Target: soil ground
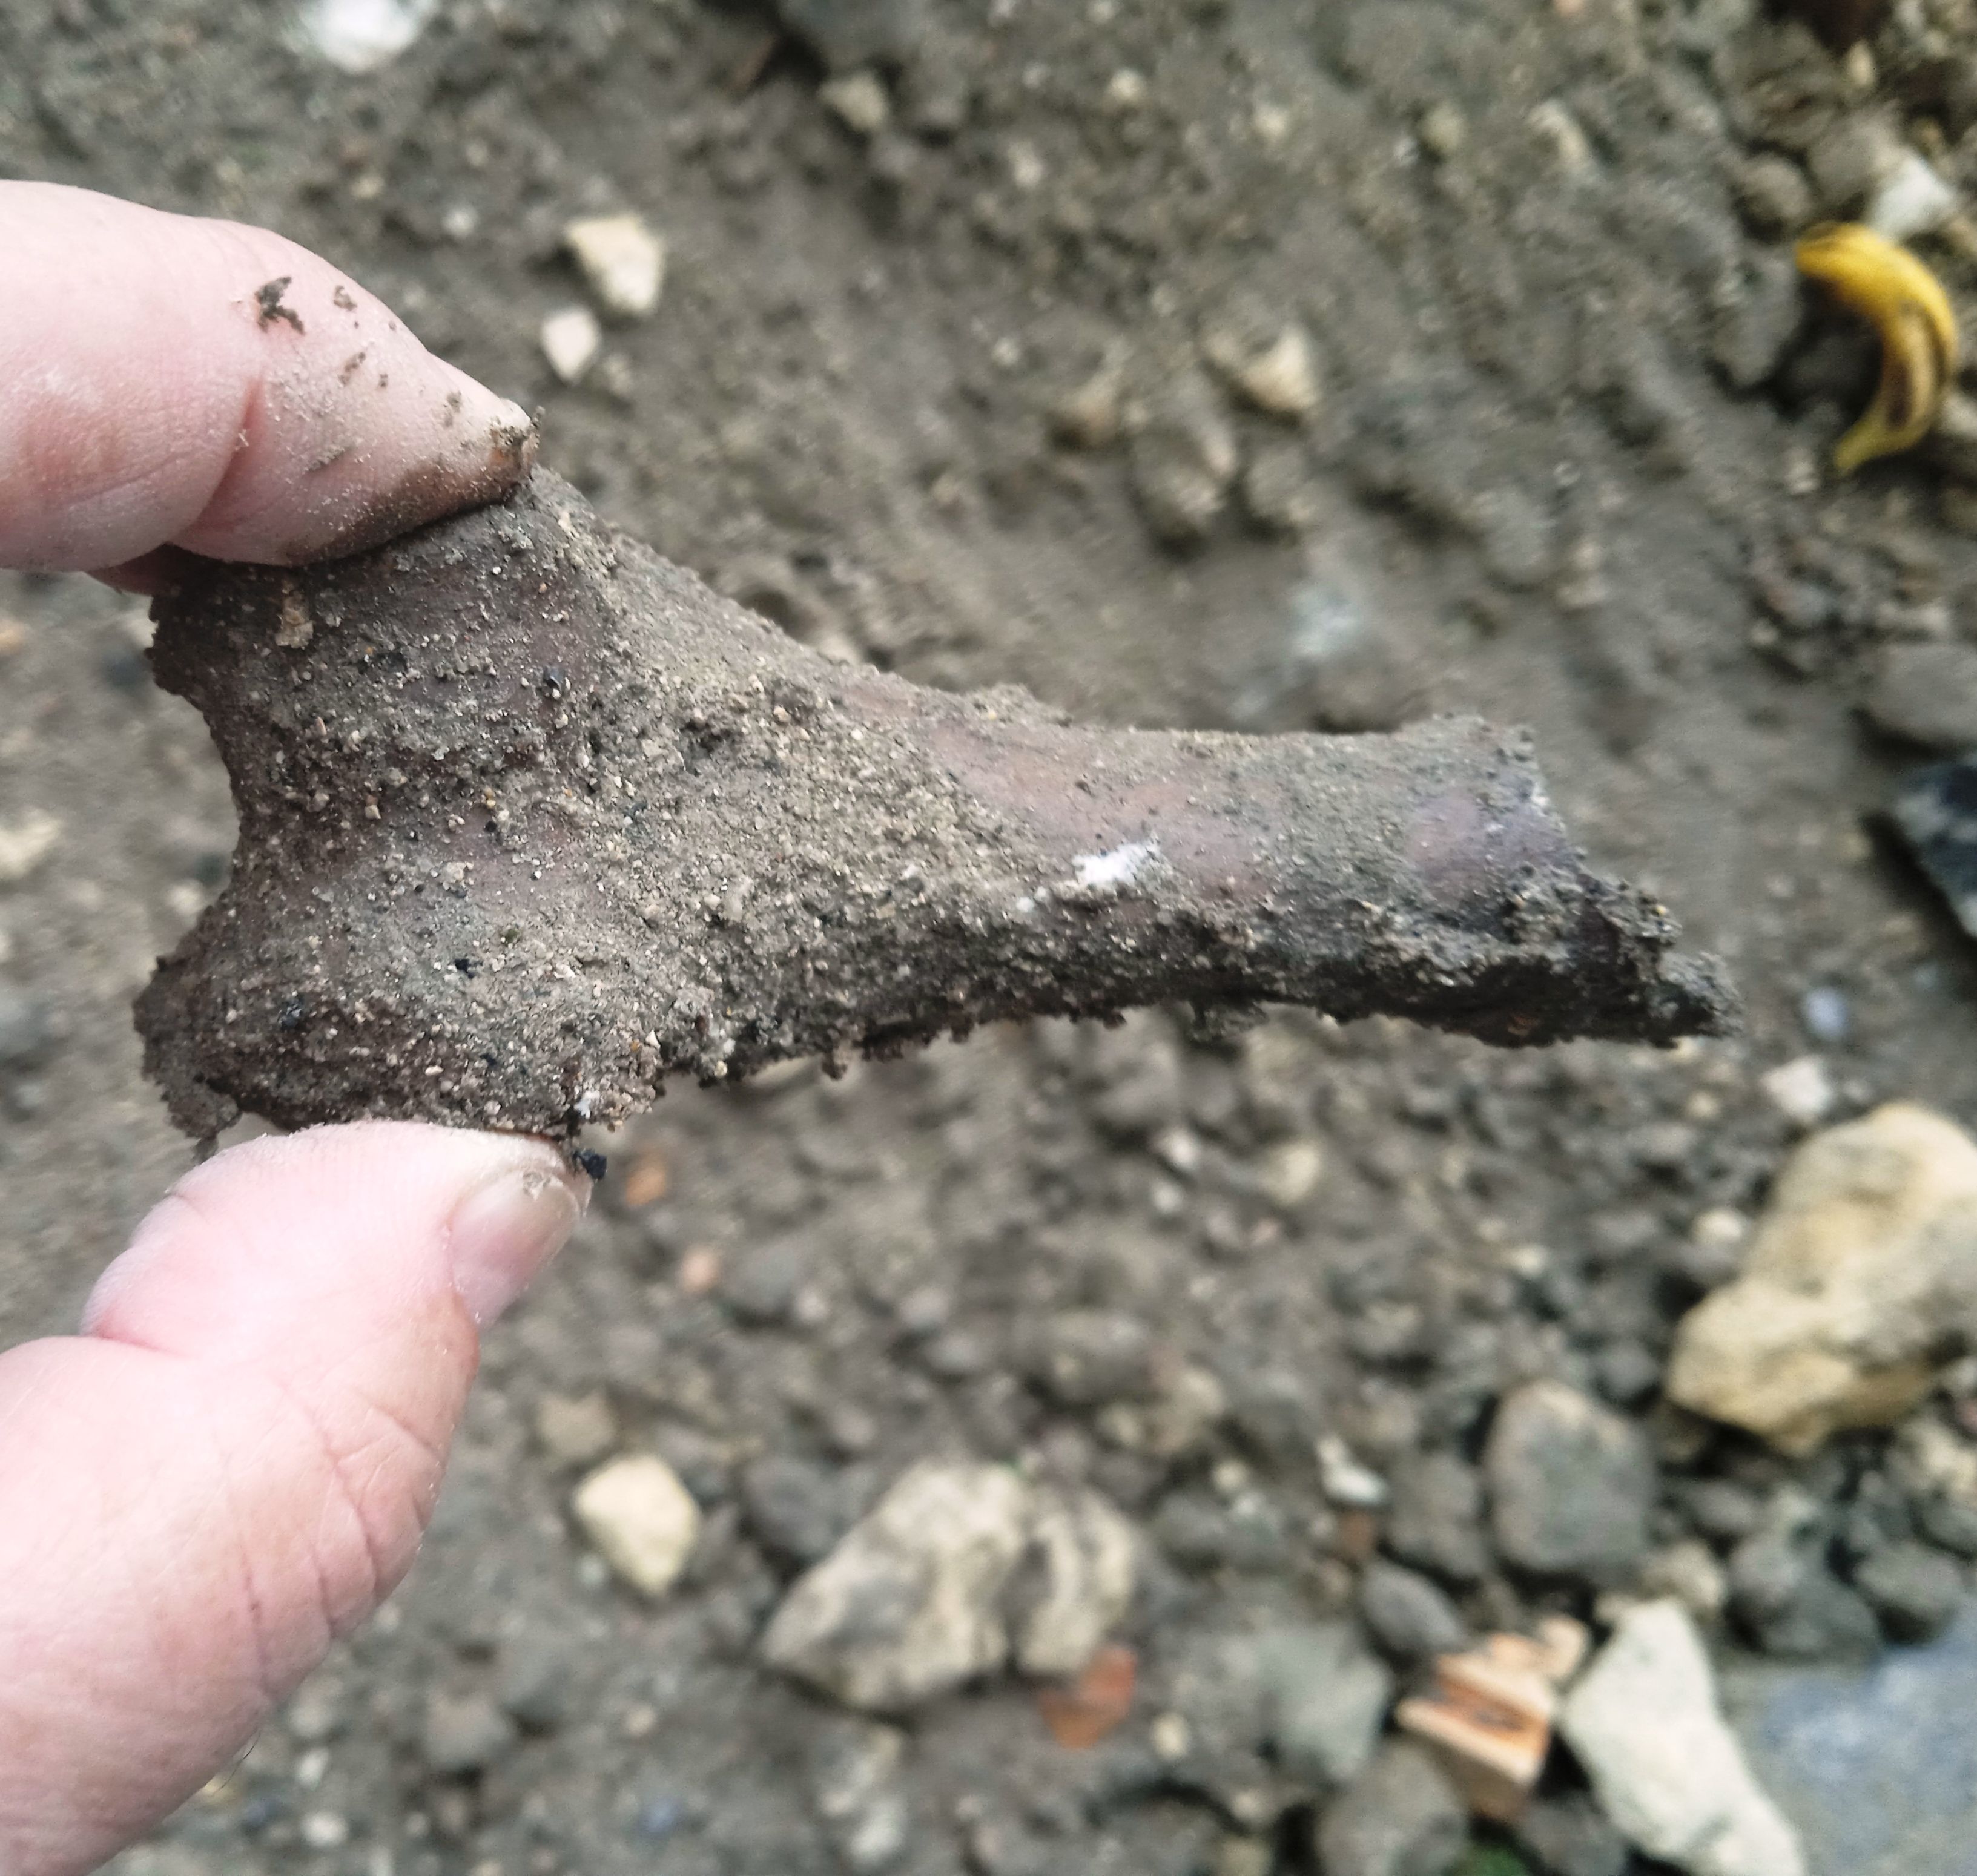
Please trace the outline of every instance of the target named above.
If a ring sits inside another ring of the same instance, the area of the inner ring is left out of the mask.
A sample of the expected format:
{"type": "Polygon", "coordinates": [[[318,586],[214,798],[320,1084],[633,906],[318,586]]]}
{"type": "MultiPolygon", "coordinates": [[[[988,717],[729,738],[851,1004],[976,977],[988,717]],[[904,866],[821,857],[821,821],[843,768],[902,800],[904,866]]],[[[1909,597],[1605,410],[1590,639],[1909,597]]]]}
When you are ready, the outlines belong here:
{"type": "MultiPolygon", "coordinates": [[[[285,12],[196,0],[16,0],[0,18],[0,170],[272,226],[333,257],[395,305],[431,346],[541,414],[544,457],[614,519],[788,625],[926,683],[1022,682],[1051,703],[1116,722],[1248,728],[1460,708],[1531,726],[1560,809],[1599,864],[1658,890],[1747,997],[1747,1034],[1666,1053],[1600,1045],[1508,1054],[1378,1024],[1342,1031],[1293,1017],[1219,1040],[1155,1014],[1119,1029],[1013,1028],[850,1075],[678,1096],[605,1149],[615,1174],[557,1271],[496,1334],[429,1546],[403,1597],[311,1685],[300,1711],[128,1868],[203,1870],[804,1871],[837,1868],[810,1770],[840,1719],[753,1664],[751,1642],[793,1567],[747,1506],[751,1461],[800,1461],[827,1541],[915,1456],[965,1452],[1094,1481],[1154,1535],[1131,1637],[1144,1653],[1144,1713],[1107,1750],[1064,1753],[1013,1682],[942,1704],[913,1729],[913,1868],[1188,1872],[1210,1867],[1230,1812],[1146,1770],[1146,1723],[1190,1634],[1348,1604],[1355,1559],[1311,1462],[1322,1431],[1383,1470],[1421,1449],[1474,1452],[1504,1387],[1551,1373],[1647,1417],[1666,1471],[1659,1532],[1682,1535],[1685,1481],[1778,1482],[1778,1466],[1655,1406],[1692,1221],[1711,1206],[1754,1209],[1794,1130],[1758,1077],[1816,1049],[1843,1114],[1901,1095],[1977,1123],[1977,953],[1874,823],[1913,753],[1870,734],[1857,711],[1870,660],[1891,639],[1969,635],[1977,549],[1962,490],[1914,458],[1833,483],[1824,456],[1872,386],[1872,351],[1800,297],[1785,240],[1751,209],[1750,165],[1871,111],[1933,112],[1899,35],[1936,32],[1959,71],[1977,45],[1957,8],[1899,9],[1876,71],[1840,63],[1736,0],[1084,0],[931,5],[877,134],[856,134],[819,98],[819,64],[751,12],[655,0],[457,0],[388,68],[350,78],[297,48],[285,12]],[[1065,447],[1049,413],[1110,358],[1158,418],[1215,328],[1309,329],[1325,394],[1305,427],[1222,401],[1216,416],[1297,509],[1236,497],[1185,553],[1154,538],[1145,453],[1065,447]],[[571,1535],[569,1468],[537,1436],[543,1401],[603,1393],[620,1442],[665,1452],[714,1515],[688,1589],[655,1610],[616,1590],[571,1535]],[[1126,1313],[1223,1381],[1233,1415],[1178,1458],[1155,1459],[1032,1386],[1022,1350],[1070,1306],[1126,1313]],[[571,389],[543,361],[542,319],[584,296],[559,242],[575,214],[637,209],[669,243],[665,298],[571,389]],[[547,1686],[538,1720],[464,1773],[421,1756],[432,1701],[490,1694],[533,1658],[547,1686]],[[1181,1545],[1180,1512],[1261,1494],[1270,1542],[1181,1545]],[[1352,668],[1313,668],[1314,609],[1358,634],[1352,668]]],[[[223,876],[232,832],[225,783],[195,716],[150,684],[132,604],[81,582],[12,580],[1,603],[0,827],[54,815],[59,843],[0,898],[0,978],[46,1007],[54,1037],[5,1086],[0,1334],[56,1330],[187,1154],[139,1073],[129,1001],[223,876]]],[[[1466,1605],[1480,1625],[1592,1595],[1490,1574],[1466,1605]]]]}

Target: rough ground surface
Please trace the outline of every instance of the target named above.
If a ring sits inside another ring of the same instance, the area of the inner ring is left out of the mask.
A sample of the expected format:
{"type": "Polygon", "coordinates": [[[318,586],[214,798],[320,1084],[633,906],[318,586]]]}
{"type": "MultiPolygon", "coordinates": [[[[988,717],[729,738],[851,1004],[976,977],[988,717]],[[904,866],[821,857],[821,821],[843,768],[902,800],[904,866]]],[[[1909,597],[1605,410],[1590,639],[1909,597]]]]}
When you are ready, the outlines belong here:
{"type": "MultiPolygon", "coordinates": [[[[913,1869],[1187,1873],[1207,1866],[1275,1774],[1253,1756],[1171,1776],[1152,1742],[1170,1703],[1213,1736],[1217,1637],[1320,1620],[1352,1603],[1367,1523],[1327,1502],[1312,1442],[1328,1432],[1407,1489],[1390,1518],[1474,1627],[1592,1603],[1589,1582],[1514,1576],[1474,1521],[1474,1475],[1497,1398],[1530,1377],[1557,1377],[1639,1418],[1656,1459],[1649,1538],[1746,1555],[1744,1639],[1830,1654],[1873,1625],[1855,1584],[1939,1557],[1876,1436],[1789,1464],[1656,1406],[1674,1314],[1729,1271],[1699,1214],[1755,1209],[1794,1131],[1758,1077],[1816,1050],[1842,1116],[1899,1095],[1977,1120],[1977,953],[1872,823],[1912,753],[1857,718],[1890,642],[1969,642],[1977,545],[1958,459],[1900,460],[1833,486],[1820,464],[1873,384],[1871,350],[1800,298],[1787,259],[1794,221],[1853,206],[1835,135],[1877,114],[1935,124],[1962,186],[1977,38],[1956,5],[1898,6],[1870,71],[1834,61],[1734,0],[940,5],[869,140],[819,98],[820,71],[742,10],[583,0],[448,5],[395,64],[349,79],[291,48],[280,8],[25,0],[0,16],[0,168],[272,224],[332,254],[494,388],[544,408],[545,457],[614,521],[807,638],[949,688],[1016,681],[1081,717],[1193,729],[1391,723],[1440,706],[1533,726],[1562,816],[1600,862],[1678,905],[1691,943],[1725,955],[1751,1006],[1748,1034],[1664,1055],[1600,1044],[1510,1056],[1402,1029],[1281,1020],[1232,1040],[1169,1020],[996,1030],[893,1064],[676,1099],[609,1150],[614,1179],[562,1267],[496,1337],[428,1552],[395,1608],[352,1644],[241,1768],[128,1864],[135,1871],[823,1872],[839,1867],[847,1815],[903,1806],[913,1869]],[[762,1672],[753,1641],[795,1569],[922,1456],[1005,1459],[1104,1491],[1140,1531],[1140,1695],[1128,1723],[1089,1753],[1058,1748],[1015,1681],[943,1700],[844,1775],[845,1716],[762,1672]],[[566,1508],[583,1442],[543,1403],[599,1393],[591,1440],[666,1453],[707,1510],[701,1557],[663,1604],[629,1597],[576,1545],[566,1508]],[[570,217],[625,206],[669,237],[666,295],[650,322],[612,328],[583,387],[559,385],[536,347],[540,320],[583,295],[559,247],[570,217]],[[1325,396],[1301,427],[1226,397],[1200,336],[1305,325],[1325,396]],[[1068,1311],[1126,1319],[1160,1362],[1066,1394],[1028,1352],[1068,1311]],[[1053,440],[1052,408],[1111,360],[1150,419],[1130,443],[1084,453],[1053,440]],[[1148,1372],[1213,1373],[1226,1407],[1182,1441],[1147,1439],[1148,1372]],[[1745,1548],[1781,1505],[1796,1522],[1769,1560],[1745,1548]],[[1177,558],[1147,525],[1203,539],[1177,558]]],[[[0,657],[0,901],[5,1332],[54,1328],[185,1153],[140,1072],[127,1003],[220,882],[233,836],[224,780],[190,710],[150,687],[124,602],[75,584],[10,583],[0,657]]],[[[1309,1819],[1271,1838],[1303,1870],[1309,1819]]],[[[1966,305],[1971,265],[1930,249],[1966,305]]],[[[1930,1407],[1962,1439],[1967,1400],[1930,1407]]]]}
{"type": "Polygon", "coordinates": [[[1583,871],[1515,737],[1453,718],[1397,736],[1253,737],[1073,728],[1010,686],[959,698],[825,658],[597,521],[573,489],[546,471],[517,496],[381,551],[301,573],[207,567],[160,602],[153,671],[202,711],[229,770],[243,831],[230,886],[140,1002],[139,1024],[175,1119],[208,1139],[248,1113],[291,1127],[363,1117],[424,1118],[569,1136],[642,1111],[681,1071],[710,1083],[779,1061],[899,1048],[1013,1017],[1116,1017],[1130,1007],[1183,1001],[1210,1017],[1273,1001],[1349,1020],[1377,1012],[1533,1045],[1588,1034],[1659,1043],[1734,1027],[1731,999],[1706,964],[1665,956],[1673,928],[1664,910],[1583,871]]]}

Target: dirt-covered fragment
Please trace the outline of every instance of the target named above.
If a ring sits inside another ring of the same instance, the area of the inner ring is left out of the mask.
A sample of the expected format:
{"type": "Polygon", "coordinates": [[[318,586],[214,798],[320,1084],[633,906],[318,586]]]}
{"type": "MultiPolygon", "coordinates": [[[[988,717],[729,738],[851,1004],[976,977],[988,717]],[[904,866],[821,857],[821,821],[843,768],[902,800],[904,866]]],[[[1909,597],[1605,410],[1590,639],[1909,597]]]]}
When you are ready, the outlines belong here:
{"type": "Polygon", "coordinates": [[[1345,1018],[1385,1011],[1510,1043],[1586,1034],[1662,1040],[1725,1025],[1729,998],[1709,967],[1670,955],[1674,928],[1662,908],[1583,870],[1520,741],[1471,720],[1441,720],[1392,737],[1276,738],[1076,728],[1017,690],[954,697],[823,658],[602,523],[567,485],[542,474],[512,499],[361,556],[302,572],[211,565],[158,602],[155,670],[206,714],[230,772],[242,826],[232,882],[139,1001],[147,1060],[181,1126],[208,1136],[243,1109],[287,1125],[385,1114],[569,1135],[645,1106],[669,1073],[718,1080],[790,1057],[888,1049],[998,1018],[1048,1013],[1104,1014],[1154,1001],[1306,1003],[1345,1018]]]}

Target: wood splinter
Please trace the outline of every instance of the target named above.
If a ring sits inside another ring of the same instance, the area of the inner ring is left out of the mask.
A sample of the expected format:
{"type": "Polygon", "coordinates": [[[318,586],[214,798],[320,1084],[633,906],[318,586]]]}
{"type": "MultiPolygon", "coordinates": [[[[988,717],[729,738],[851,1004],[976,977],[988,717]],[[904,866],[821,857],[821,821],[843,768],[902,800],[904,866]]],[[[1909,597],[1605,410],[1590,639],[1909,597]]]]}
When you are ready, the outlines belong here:
{"type": "Polygon", "coordinates": [[[953,696],[824,660],[598,519],[574,490],[541,472],[510,499],[360,556],[299,571],[204,564],[157,603],[156,674],[206,715],[230,773],[241,828],[231,882],[138,1000],[147,1063],[181,1127],[209,1139],[245,1109],[286,1126],[381,1115],[569,1136],[645,1107],[670,1074],[716,1080],[791,1057],[885,1051],[1002,1018],[1189,1001],[1207,1011],[1281,1001],[1352,1018],[1384,1012],[1511,1044],[1589,1035],[1662,1043],[1730,1026],[1734,1001],[1713,964],[1674,954],[1675,925],[1659,905],[1584,869],[1521,740],[1471,720],[1439,719],[1393,736],[1264,737],[1080,728],[1015,689],[953,696]]]}

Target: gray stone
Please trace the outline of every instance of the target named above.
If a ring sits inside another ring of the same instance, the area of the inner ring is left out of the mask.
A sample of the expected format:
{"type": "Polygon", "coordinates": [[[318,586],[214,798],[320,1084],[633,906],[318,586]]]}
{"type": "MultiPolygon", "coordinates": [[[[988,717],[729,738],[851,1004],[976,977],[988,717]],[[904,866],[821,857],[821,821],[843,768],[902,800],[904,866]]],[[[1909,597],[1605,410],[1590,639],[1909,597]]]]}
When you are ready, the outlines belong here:
{"type": "Polygon", "coordinates": [[[1483,1501],[1481,1480],[1476,1470],[1449,1453],[1432,1453],[1405,1459],[1395,1468],[1390,1479],[1392,1496],[1385,1535],[1385,1546],[1397,1558],[1460,1586],[1479,1581],[1489,1572],[1490,1558],[1482,1528],[1483,1501]]]}
{"type": "Polygon", "coordinates": [[[833,1470],[792,1457],[770,1455],[750,1466],[741,1476],[741,1499],[752,1534],[773,1555],[803,1567],[814,1564],[827,1553],[852,1522],[844,1508],[842,1475],[833,1470]]]}
{"type": "Polygon", "coordinates": [[[1886,1650],[1871,1667],[1783,1667],[1768,1663],[1732,1661],[1724,1670],[1724,1702],[1756,1771],[1801,1833],[1814,1876],[1969,1876],[1972,1867],[1971,1794],[1977,1790],[1977,1732],[1969,1719],[1977,1695],[1977,1607],[1972,1607],[1948,1634],[1926,1647],[1886,1650]]]}
{"type": "Polygon", "coordinates": [[[1791,352],[1804,321],[1805,303],[1801,283],[1790,254],[1758,256],[1733,279],[1717,302],[1711,344],[1711,359],[1734,390],[1752,391],[1775,376],[1791,352]]]}
{"type": "Polygon", "coordinates": [[[1682,1499],[1692,1523],[1701,1535],[1718,1544],[1737,1544],[1754,1533],[1764,1522],[1764,1510],[1762,1498],[1750,1488],[1726,1479],[1698,1481],[1688,1486],[1682,1499]]]}
{"type": "Polygon", "coordinates": [[[1728,1573],[1731,1609],[1762,1651],[1783,1659],[1810,1660],[1870,1654],[1879,1644],[1878,1624],[1866,1600],[1834,1577],[1824,1564],[1820,1528],[1796,1531],[1772,1525],[1744,1540],[1731,1555],[1728,1573]]]}
{"type": "Polygon", "coordinates": [[[1283,1770],[1294,1779],[1323,1791],[1351,1782],[1365,1769],[1373,1753],[1394,1690],[1391,1672],[1371,1653],[1353,1624],[1336,1622],[1270,1632],[1256,1639],[1260,1678],[1266,1690],[1268,1736],[1283,1770]]]}
{"type": "Polygon", "coordinates": [[[1855,1584],[1879,1617],[1883,1630],[1893,1640],[1913,1643],[1929,1640],[1949,1627],[1962,1604],[1966,1588],[1963,1571],[1942,1551],[1923,1544],[1904,1542],[1891,1545],[1869,1557],[1855,1572],[1855,1584]]]}
{"type": "Polygon", "coordinates": [[[852,1706],[882,1713],[915,1708],[1002,1665],[1010,1646],[1001,1601],[1028,1541],[1029,1490],[1011,1469],[989,1465],[927,1462],[908,1472],[827,1558],[794,1584],[772,1618],[761,1646],[765,1660],[852,1706]]]}
{"type": "Polygon", "coordinates": [[[1977,1506],[1953,1497],[1939,1495],[1924,1498],[1916,1506],[1916,1528],[1920,1535],[1933,1545],[1966,1559],[1977,1559],[1977,1506]]]}
{"type": "Polygon", "coordinates": [[[1395,1740],[1384,1746],[1368,1767],[1318,1821],[1315,1840],[1319,1866],[1327,1876],[1446,1876],[1462,1855],[1467,1840],[1467,1818],[1461,1801],[1427,1751],[1409,1741],[1395,1740]]]}
{"type": "Polygon", "coordinates": [[[1766,153],[1751,159],[1739,168],[1734,183],[1738,206],[1751,232],[1768,239],[1794,235],[1810,222],[1814,210],[1811,186],[1800,166],[1785,157],[1766,153]]]}
{"type": "Polygon", "coordinates": [[[756,1245],[738,1258],[723,1272],[721,1298],[738,1319],[751,1326],[768,1326],[786,1320],[809,1274],[810,1256],[808,1238],[796,1237],[756,1245]]]}
{"type": "Polygon", "coordinates": [[[1467,1625],[1448,1597],[1428,1577],[1381,1559],[1375,1559],[1365,1568],[1360,1585],[1358,1610],[1375,1638],[1388,1654],[1407,1664],[1461,1650],[1467,1640],[1467,1625]]]}
{"type": "Polygon", "coordinates": [[[1625,1839],[1590,1797],[1575,1792],[1556,1799],[1541,1799],[1530,1805],[1512,1826],[1516,1841],[1536,1863],[1544,1876],[1624,1876],[1630,1857],[1625,1839]]]}
{"type": "Polygon", "coordinates": [[[1151,1332],[1140,1320],[1116,1311],[1073,1310],[1051,1316],[1026,1352],[1024,1365],[1029,1377],[1062,1405],[1074,1408],[1091,1407],[1124,1398],[1144,1397],[1153,1391],[1154,1345],[1151,1332]]]}
{"type": "Polygon", "coordinates": [[[538,1627],[532,1627],[503,1641],[499,1653],[497,1697],[503,1710],[520,1725],[537,1733],[554,1730],[569,1716],[573,1653],[563,1640],[538,1627]]]}
{"type": "Polygon", "coordinates": [[[1876,727],[1932,751],[1952,756],[1977,749],[1977,646],[1950,641],[1899,641],[1883,648],[1863,707],[1876,727]]]}
{"type": "Polygon", "coordinates": [[[28,1071],[44,1065],[52,1053],[56,1037],[51,1011],[44,999],[0,984],[0,1071],[28,1071]]]}
{"type": "Polygon", "coordinates": [[[1136,1540],[1132,1526],[1117,1509],[1095,1492],[1040,1489],[1034,1495],[1028,1527],[1030,1568],[1025,1569],[1027,1597],[1011,1598],[1019,1604],[1012,1620],[1015,1663],[1024,1673],[1038,1676],[1069,1677],[1081,1672],[1131,1605],[1136,1579],[1136,1540]]]}
{"type": "Polygon", "coordinates": [[[1814,142],[1807,153],[1807,165],[1819,206],[1828,216],[1842,219],[1853,218],[1900,166],[1906,149],[1899,133],[1883,117],[1864,113],[1843,117],[1814,142]]]}
{"type": "Polygon", "coordinates": [[[1656,1488],[1653,1461],[1637,1426],[1559,1383],[1530,1383],[1503,1400],[1491,1427],[1484,1462],[1491,1499],[1493,1533],[1500,1553],[1520,1568],[1545,1574],[1583,1575],[1598,1580],[1616,1580],[1639,1563],[1649,1548],[1648,1518],[1656,1488]]]}
{"type": "Polygon", "coordinates": [[[1266,1571],[1282,1568],[1289,1560],[1288,1535],[1282,1513],[1272,1501],[1256,1492],[1245,1492],[1229,1505],[1199,1489],[1184,1489],[1170,1492],[1162,1501],[1154,1523],[1154,1534],[1163,1548],[1183,1567],[1200,1569],[1221,1568],[1266,1571]]]}
{"type": "Polygon", "coordinates": [[[514,1725],[490,1697],[481,1693],[454,1696],[441,1693],[432,1696],[427,1703],[421,1735],[421,1751],[429,1768],[441,1776],[456,1776],[484,1770],[511,1751],[517,1737],[514,1725]]]}
{"type": "Polygon", "coordinates": [[[1569,1693],[1560,1714],[1560,1731],[1590,1777],[1604,1812],[1637,1848],[1697,1876],[1802,1876],[1805,1864],[1796,1834],[1758,1785],[1718,1708],[1711,1666],[1690,1617],[1677,1604],[1665,1601],[1640,1604],[1622,1615],[1612,1639],[1569,1693]]]}

